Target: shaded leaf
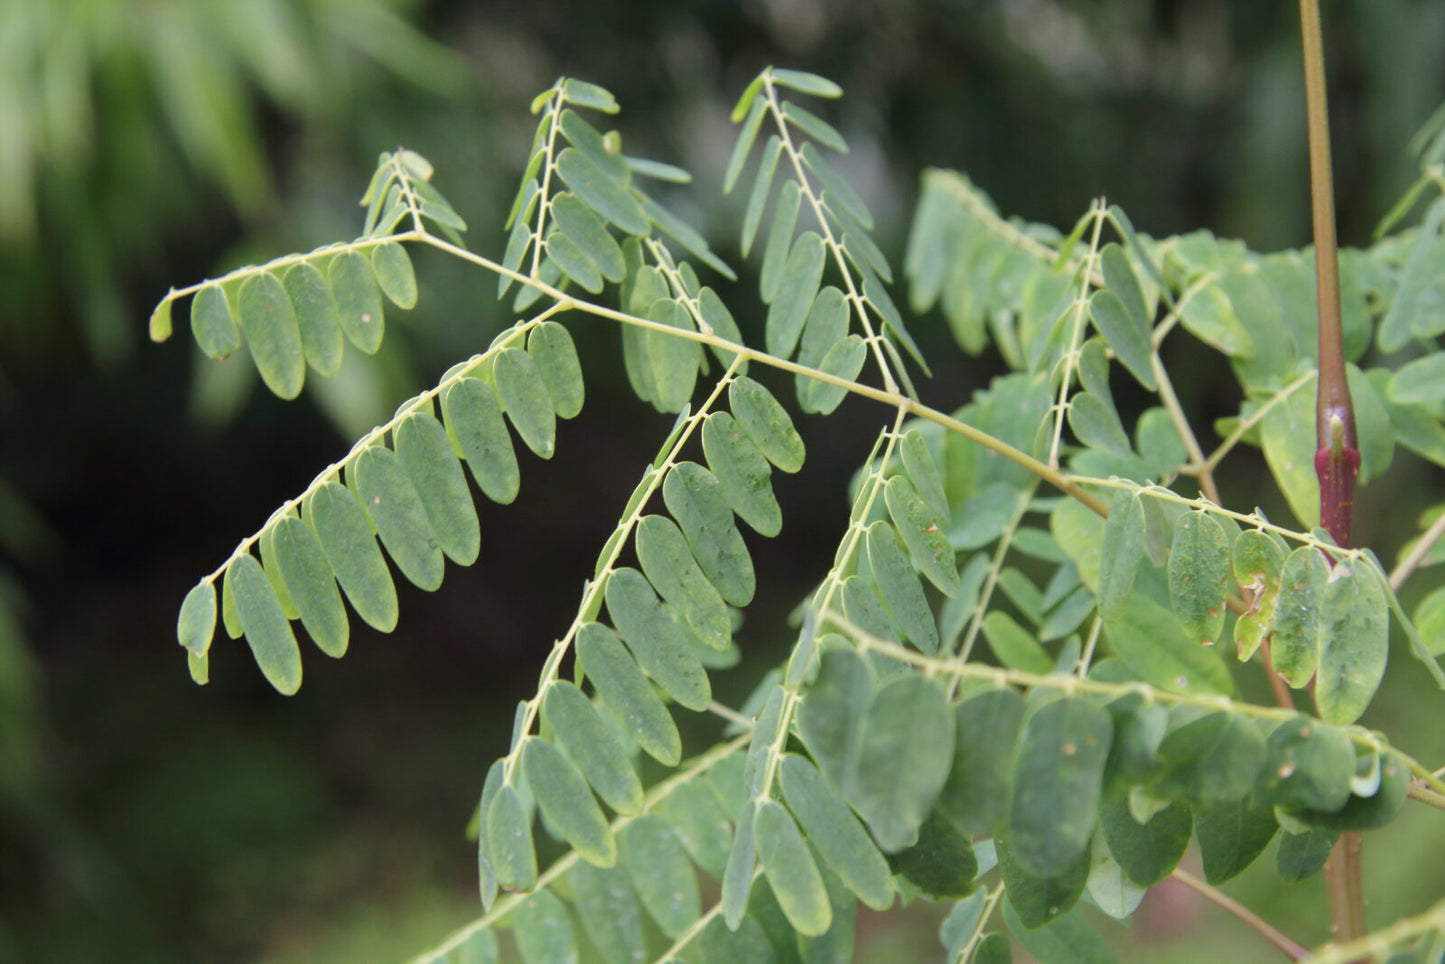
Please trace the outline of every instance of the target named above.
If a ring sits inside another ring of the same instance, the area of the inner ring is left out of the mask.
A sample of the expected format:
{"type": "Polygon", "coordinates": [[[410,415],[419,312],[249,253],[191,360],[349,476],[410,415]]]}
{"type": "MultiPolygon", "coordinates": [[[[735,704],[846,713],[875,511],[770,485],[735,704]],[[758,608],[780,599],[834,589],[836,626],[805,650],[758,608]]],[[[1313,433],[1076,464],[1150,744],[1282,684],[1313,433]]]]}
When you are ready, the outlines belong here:
{"type": "Polygon", "coordinates": [[[1016,909],[1011,896],[1004,909],[1004,917],[1010,931],[1039,964],[1115,964],[1117,958],[1106,942],[1081,914],[1070,913],[1053,920],[1045,926],[1031,930],[1016,909]]]}
{"type": "Polygon", "coordinates": [[[1135,821],[1125,798],[1102,802],[1100,809],[1100,823],[1110,854],[1131,880],[1144,887],[1150,887],[1168,877],[1178,864],[1190,840],[1193,819],[1187,806],[1176,801],[1154,815],[1146,822],[1135,821]]]}
{"type": "Polygon", "coordinates": [[[1109,514],[1104,526],[1102,553],[1100,557],[1097,594],[1100,615],[1109,623],[1123,618],[1125,604],[1131,599],[1134,581],[1143,552],[1145,529],[1144,511],[1139,494],[1131,489],[1118,489],[1112,498],[1109,514]]]}
{"type": "Polygon", "coordinates": [[[537,871],[530,818],[515,787],[504,784],[497,792],[485,816],[484,827],[488,850],[498,883],[503,889],[527,891],[536,885],[537,871]]]}
{"type": "Polygon", "coordinates": [[[889,866],[850,809],[807,760],[794,754],[785,754],[779,769],[780,784],[789,807],[814,846],[858,899],[875,910],[886,910],[893,902],[893,886],[889,866]]]}
{"type": "Polygon", "coordinates": [[[774,894],[793,927],[803,936],[817,936],[826,932],[832,922],[831,906],[821,875],[791,815],[775,800],[763,800],[757,806],[753,820],[755,844],[758,857],[774,894]]]}
{"type": "Polygon", "coordinates": [[[1046,877],[1033,876],[1019,861],[1007,836],[998,836],[995,841],[999,867],[1007,896],[1005,911],[1012,910],[1023,928],[1036,929],[1065,914],[1074,906],[1085,889],[1092,864],[1088,840],[1078,856],[1057,875],[1046,877]]]}
{"type": "Polygon", "coordinates": [[[518,494],[520,483],[519,466],[496,396],[490,385],[478,378],[467,377],[459,380],[447,389],[442,398],[442,407],[449,433],[462,453],[479,487],[490,499],[501,504],[510,503],[518,494]]]}
{"type": "Polygon", "coordinates": [[[696,920],[701,912],[701,901],[696,875],[685,849],[666,822],[655,815],[645,815],[629,823],[621,834],[622,862],[643,905],[665,936],[676,939],[696,920]]]}
{"type": "Polygon", "coordinates": [[[1142,385],[1151,391],[1158,390],[1151,364],[1152,348],[1147,329],[1138,324],[1116,294],[1108,290],[1099,290],[1090,299],[1090,316],[1096,328],[1116,354],[1119,360],[1142,385]]]}
{"type": "Polygon", "coordinates": [[[350,466],[348,484],[364,508],[387,551],[407,579],[424,590],[433,591],[441,586],[444,573],[444,561],[420,497],[395,453],[379,444],[364,450],[350,466]]]}
{"type": "Polygon", "coordinates": [[[642,922],[642,908],[629,876],[622,867],[597,868],[583,860],[575,863],[567,875],[572,899],[586,934],[606,964],[635,964],[646,960],[647,948],[642,922]]]}
{"type": "Polygon", "coordinates": [[[639,521],[636,538],[636,551],[647,579],[663,598],[680,612],[703,643],[719,651],[726,650],[732,638],[731,621],[726,605],[717,591],[704,575],[694,559],[682,533],[672,521],[663,516],[649,515],[639,521]]]}
{"type": "Polygon", "coordinates": [[[225,588],[233,596],[235,609],[243,632],[259,668],[269,683],[283,695],[294,695],[299,689],[302,674],[299,648],[289,623],[261,566],[248,552],[229,564],[225,588]]]}
{"type": "Polygon", "coordinates": [[[1280,577],[1280,589],[1274,615],[1272,651],[1274,670],[1295,688],[1301,688],[1313,677],[1318,667],[1321,645],[1321,619],[1326,583],[1330,575],[1329,564],[1319,550],[1305,545],[1291,553],[1286,561],[1280,577]]]}
{"type": "Polygon", "coordinates": [[[1182,514],[1176,518],[1173,527],[1174,535],[1168,563],[1169,592],[1173,609],[1190,640],[1203,645],[1213,645],[1223,630],[1230,577],[1231,550],[1230,541],[1219,522],[1202,510],[1182,514]]]}
{"type": "Polygon", "coordinates": [[[1000,687],[973,694],[956,706],[956,736],[954,744],[954,758],[938,802],[938,808],[962,828],[975,834],[991,834],[997,831],[1008,810],[1008,796],[1013,767],[1014,751],[1024,711],[1024,700],[1015,690],[1000,687]]]}
{"type": "Polygon", "coordinates": [[[924,653],[937,653],[938,643],[936,623],[923,592],[921,583],[899,545],[893,527],[886,522],[879,521],[868,528],[866,540],[868,561],[884,602],[890,613],[909,639],[924,653]]]}
{"type": "Polygon", "coordinates": [[[723,915],[729,929],[736,930],[741,922],[746,911],[757,861],[754,834],[754,817],[757,807],[757,801],[748,800],[737,817],[737,826],[722,883],[721,900],[723,915]]]}
{"type": "Polygon", "coordinates": [[[1151,793],[1163,799],[1180,796],[1200,805],[1218,804],[1238,799],[1249,793],[1264,765],[1266,757],[1265,740],[1252,719],[1225,710],[1199,715],[1199,710],[1175,709],[1173,725],[1160,744],[1157,757],[1158,770],[1152,782],[1151,793]]]}
{"type": "Polygon", "coordinates": [[[935,809],[920,826],[917,842],[891,857],[890,865],[929,896],[960,898],[973,893],[978,866],[969,837],[935,809]]]}
{"type": "Polygon", "coordinates": [[[676,766],[681,754],[680,737],[671,716],[632,656],[610,628],[594,622],[582,624],[577,637],[577,658],[590,681],[609,710],[622,725],[625,732],[645,751],[666,766],[676,766]]]}
{"type": "Polygon", "coordinates": [[[340,657],[346,652],[349,636],[349,625],[332,570],[312,529],[296,517],[287,515],[276,522],[272,539],[274,558],[280,575],[307,631],[320,649],[329,656],[340,657]]]}
{"type": "Polygon", "coordinates": [[[565,327],[555,322],[548,321],[540,324],[529,333],[526,350],[535,363],[537,371],[547,389],[554,411],[559,418],[569,419],[579,414],[583,406],[585,394],[582,371],[573,340],[565,327]]]}
{"type": "Polygon", "coordinates": [[[609,867],[617,860],[617,844],[584,778],[573,763],[555,746],[539,738],[529,738],[521,749],[521,765],[532,794],[551,826],[568,842],[583,859],[599,867],[609,867]]]}
{"type": "Polygon", "coordinates": [[[362,352],[372,354],[378,350],[383,340],[384,328],[384,314],[380,291],[368,259],[360,251],[341,252],[332,259],[328,269],[328,280],[337,305],[339,324],[346,337],[362,352]]]}
{"type": "Polygon", "coordinates": [[[665,692],[687,708],[700,711],[706,708],[711,699],[711,691],[706,672],[689,647],[682,631],[663,607],[644,576],[635,569],[622,568],[615,571],[608,581],[605,594],[608,608],[621,636],[639,663],[665,692]]]}
{"type": "Polygon", "coordinates": [[[179,612],[177,627],[177,637],[180,644],[193,654],[204,654],[208,651],[214,634],[217,611],[216,591],[213,582],[203,580],[187,593],[179,612]]]}
{"type": "Polygon", "coordinates": [[[939,526],[939,519],[907,478],[899,474],[890,479],[885,487],[885,501],[890,515],[907,548],[914,567],[946,595],[953,596],[959,587],[954,551],[946,535],[939,526]]]}
{"type": "Polygon", "coordinates": [[[784,102],[782,108],[783,117],[811,138],[837,152],[844,153],[848,151],[847,143],[834,127],[811,112],[792,102],[784,102]]]}
{"type": "Polygon", "coordinates": [[[396,455],[421,501],[435,541],[444,554],[460,565],[469,565],[476,561],[480,547],[479,522],[465,476],[444,428],[431,414],[420,412],[404,420],[394,433],[396,455]]]}
{"type": "Polygon", "coordinates": [[[1271,733],[1267,742],[1267,761],[1261,773],[1256,793],[1262,800],[1287,809],[1312,809],[1334,812],[1344,806],[1351,794],[1351,782],[1355,775],[1356,759],[1353,743],[1342,730],[1302,716],[1280,723],[1271,733]]]}
{"type": "Polygon", "coordinates": [[[1251,795],[1215,803],[1200,803],[1194,809],[1195,834],[1207,881],[1215,886],[1233,878],[1255,861],[1273,838],[1278,829],[1272,806],[1256,801],[1251,795]]]}
{"type": "Polygon", "coordinates": [[[1008,806],[1007,839],[1020,867],[1032,877],[1049,878],[1065,873],[1081,854],[1085,854],[1094,829],[1104,767],[1112,739],[1112,722],[1107,712],[1080,697],[1066,696],[1033,706],[1024,718],[1014,764],[1008,806]]]}
{"type": "Polygon", "coordinates": [[[710,414],[705,421],[702,434],[704,450],[709,467],[718,480],[722,494],[732,510],[759,534],[770,537],[779,533],[782,526],[782,514],[771,486],[771,469],[766,459],[730,414],[719,411],[710,414]]]}
{"type": "Polygon", "coordinates": [[[646,236],[651,232],[651,222],[638,201],[623,182],[613,178],[594,160],[591,154],[581,152],[575,147],[568,147],[558,156],[555,167],[558,174],[580,199],[606,219],[631,235],[646,236]]]}
{"type": "Polygon", "coordinates": [[[300,392],[304,379],[305,365],[300,332],[295,311],[283,285],[272,272],[262,272],[247,279],[240,287],[237,299],[237,313],[254,361],[267,387],[280,398],[294,399],[300,392]]]}
{"type": "Polygon", "coordinates": [[[555,449],[555,414],[547,386],[532,356],[525,351],[515,348],[505,348],[496,355],[493,364],[497,395],[513,426],[530,449],[541,458],[550,458],[555,449]]]}
{"type": "Polygon", "coordinates": [[[797,711],[798,729],[803,741],[814,760],[836,787],[844,787],[849,762],[854,756],[862,713],[872,693],[874,682],[873,673],[868,664],[852,649],[827,649],[822,654],[818,675],[797,711]]]}
{"type": "Polygon", "coordinates": [[[1233,691],[1233,680],[1228,669],[1220,660],[1218,651],[1190,641],[1172,612],[1147,597],[1135,595],[1126,602],[1116,620],[1105,622],[1104,633],[1115,652],[1145,681],[1168,690],[1191,693],[1210,693],[1227,695],[1233,691]]]}
{"type": "Polygon", "coordinates": [[[561,679],[549,687],[542,701],[541,712],[544,721],[551,727],[557,741],[599,796],[620,815],[636,815],[642,813],[643,789],[625,750],[592,704],[573,683],[561,679]]]}
{"type": "Polygon", "coordinates": [[[788,257],[797,220],[801,198],[801,193],[796,181],[786,180],[780,190],[773,212],[772,219],[764,249],[763,260],[760,276],[760,292],[764,303],[771,303],[777,295],[784,264],[788,257]]]}
{"type": "Polygon", "coordinates": [[[681,528],[703,573],[729,604],[745,607],[755,592],[755,577],[751,560],[716,477],[696,463],[682,462],[670,472],[663,486],[665,504],[681,528]]]}
{"type": "Polygon", "coordinates": [[[307,498],[304,515],[314,529],[329,566],[358,616],[380,632],[389,632],[395,628],[398,616],[398,603],[394,585],[365,513],[350,491],[336,482],[326,482],[307,498]]]}
{"type": "Polygon", "coordinates": [[[200,288],[192,299],[190,307],[190,322],[193,336],[197,344],[208,357],[219,360],[227,357],[239,348],[241,343],[239,330],[230,313],[225,292],[220,285],[214,284],[200,288]]]}
{"type": "Polygon", "coordinates": [[[1389,620],[1385,587],[1367,571],[1359,571],[1364,562],[1342,560],[1337,562],[1325,585],[1319,612],[1321,624],[1321,647],[1315,691],[1315,701],[1320,715],[1326,722],[1341,725],[1352,723],[1361,716],[1369,705],[1383,677],[1388,657],[1389,620]]]}
{"type": "Polygon", "coordinates": [[[551,209],[558,229],[607,281],[620,282],[624,276],[625,264],[621,248],[596,213],[574,195],[564,193],[552,198],[551,209]]]}
{"type": "Polygon", "coordinates": [[[867,822],[883,851],[895,852],[914,843],[918,829],[938,798],[953,758],[954,718],[940,689],[934,682],[912,674],[893,678],[877,689],[865,705],[844,788],[849,802],[867,822]]]}
{"type": "Polygon", "coordinates": [[[513,919],[513,929],[516,936],[518,950],[525,964],[577,964],[578,952],[571,920],[563,904],[546,889],[532,895],[518,906],[513,919]]]}
{"type": "Polygon", "coordinates": [[[371,266],[382,293],[400,308],[409,309],[415,306],[418,298],[418,289],[412,262],[403,245],[397,241],[375,246],[371,252],[371,266]]]}
{"type": "Polygon", "coordinates": [[[1339,836],[1339,832],[1320,829],[1314,829],[1299,833],[1282,833],[1277,857],[1277,868],[1282,879],[1288,883],[1297,882],[1318,872],[1322,869],[1339,836]]]}

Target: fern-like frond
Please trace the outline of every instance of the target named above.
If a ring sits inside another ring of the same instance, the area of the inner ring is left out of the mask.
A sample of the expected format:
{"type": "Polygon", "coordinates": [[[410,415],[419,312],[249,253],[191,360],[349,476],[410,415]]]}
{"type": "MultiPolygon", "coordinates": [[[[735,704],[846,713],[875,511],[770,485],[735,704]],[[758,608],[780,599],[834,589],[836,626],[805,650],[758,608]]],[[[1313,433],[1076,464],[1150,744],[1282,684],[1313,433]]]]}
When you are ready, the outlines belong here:
{"type": "Polygon", "coordinates": [[[228,636],[246,638],[264,675],[281,693],[295,693],[301,682],[300,654],[290,622],[299,620],[322,651],[337,658],[345,653],[350,631],[341,596],[345,596],[354,612],[376,630],[391,632],[398,619],[396,592],[382,548],[407,580],[429,591],[440,587],[446,558],[464,566],[476,562],[479,552],[478,518],[461,464],[465,461],[481,491],[496,502],[511,502],[519,487],[518,463],[506,422],[535,454],[547,459],[554,451],[555,419],[575,417],[583,402],[582,373],[571,338],[563,326],[548,319],[555,309],[506,330],[486,352],[452,368],[435,387],[404,403],[393,418],[358,441],[344,458],[324,469],[302,493],[284,503],[259,531],[243,540],[227,561],[190,591],[181,609],[177,635],[190,654],[193,675],[203,683],[217,614],[216,581],[221,580],[220,614],[228,636]]]}

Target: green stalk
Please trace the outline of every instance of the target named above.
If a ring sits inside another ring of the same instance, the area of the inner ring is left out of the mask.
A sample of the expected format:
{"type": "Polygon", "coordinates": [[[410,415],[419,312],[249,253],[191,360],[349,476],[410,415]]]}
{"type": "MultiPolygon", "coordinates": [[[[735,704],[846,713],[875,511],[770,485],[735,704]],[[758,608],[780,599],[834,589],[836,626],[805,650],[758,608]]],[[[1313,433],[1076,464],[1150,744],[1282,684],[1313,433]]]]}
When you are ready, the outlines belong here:
{"type": "MultiPolygon", "coordinates": [[[[1320,485],[1320,523],[1340,547],[1350,546],[1354,486],[1360,463],[1353,406],[1343,356],[1338,264],[1322,33],[1318,0],[1300,0],[1308,121],[1311,191],[1317,279],[1319,365],[1315,467],[1320,485]]],[[[1361,870],[1361,840],[1358,833],[1343,833],[1326,864],[1325,871],[1334,940],[1344,942],[1353,941],[1367,932],[1361,870]]]]}

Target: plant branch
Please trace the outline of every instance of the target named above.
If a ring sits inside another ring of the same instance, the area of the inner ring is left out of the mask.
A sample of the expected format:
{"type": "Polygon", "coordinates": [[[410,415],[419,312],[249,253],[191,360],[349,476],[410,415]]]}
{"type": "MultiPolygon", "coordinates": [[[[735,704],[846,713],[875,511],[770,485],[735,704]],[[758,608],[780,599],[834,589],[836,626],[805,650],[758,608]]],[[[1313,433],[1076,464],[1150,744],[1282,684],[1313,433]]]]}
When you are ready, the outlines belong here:
{"type": "Polygon", "coordinates": [[[1171,876],[1178,881],[1231,914],[1268,941],[1293,961],[1305,960],[1309,955],[1308,950],[1288,937],[1238,902],[1211,885],[1180,868],[1176,868],[1171,876]]]}
{"type": "Polygon", "coordinates": [[[1396,592],[1419,566],[1424,558],[1445,533],[1445,511],[1440,516],[1420,538],[1389,575],[1389,585],[1396,592]]]}
{"type": "Polygon", "coordinates": [[[1445,929],[1445,900],[1441,900],[1423,913],[1414,917],[1401,919],[1388,926],[1350,941],[1339,944],[1331,943],[1323,946],[1305,959],[1311,964],[1342,964],[1388,954],[1394,945],[1431,931],[1445,929]]]}

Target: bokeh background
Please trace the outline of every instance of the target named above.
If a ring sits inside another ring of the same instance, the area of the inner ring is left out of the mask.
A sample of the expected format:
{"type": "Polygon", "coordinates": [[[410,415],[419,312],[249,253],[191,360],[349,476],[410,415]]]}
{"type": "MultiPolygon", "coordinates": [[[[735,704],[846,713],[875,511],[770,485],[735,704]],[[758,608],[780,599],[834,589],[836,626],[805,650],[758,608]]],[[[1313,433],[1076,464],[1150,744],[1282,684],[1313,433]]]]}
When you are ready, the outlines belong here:
{"type": "MultiPolygon", "coordinates": [[[[1010,214],[1067,227],[1102,193],[1152,235],[1206,228],[1265,250],[1302,245],[1309,236],[1296,4],[1252,0],[594,0],[589,3],[437,0],[0,0],[0,962],[376,962],[405,959],[475,914],[473,853],[461,835],[485,774],[554,636],[566,626],[598,546],[670,421],[632,401],[621,379],[616,332],[596,322],[574,326],[589,377],[589,411],[563,429],[552,463],[525,462],[522,497],[505,511],[483,508],[484,557],[433,594],[403,590],[401,628],[388,637],[357,628],[346,660],[311,655],[301,695],[285,700],[266,687],[243,648],[219,639],[208,688],[191,685],[172,632],[183,592],[362,433],[508,323],[490,278],[419,252],[420,306],[394,315],[386,346],[287,405],[260,391],[248,360],[203,364],[185,336],[156,347],[144,339],[147,314],[166,288],[357,233],[360,197],[377,153],[403,143],[434,161],[437,183],[471,223],[471,245],[491,255],[532,135],[527,102],[562,73],[601,83],[618,95],[627,150],[689,167],[696,183],[670,198],[735,266],[740,205],[718,189],[733,134],[726,117],[739,90],[767,63],[815,71],[841,82],[848,98],[825,110],[854,146],[841,166],[878,214],[880,245],[897,259],[923,166],[964,168],[1010,214]]],[[[1406,143],[1445,96],[1445,4],[1435,0],[1325,2],[1342,241],[1361,245],[1416,171],[1406,143]]],[[[742,629],[745,663],[718,681],[722,696],[739,701],[788,641],[781,621],[828,560],[847,511],[836,479],[865,455],[877,426],[867,409],[844,407],[841,418],[804,425],[812,462],[778,487],[793,513],[781,538],[755,546],[766,592],[742,629]]],[[[1153,898],[1123,943],[1138,961],[1262,960],[1269,952],[1237,924],[1178,892],[1153,898]]],[[[1440,819],[1413,813],[1369,847],[1371,903],[1382,915],[1415,911],[1439,894],[1440,819]]],[[[1398,458],[1386,495],[1362,494],[1358,532],[1393,549],[1442,478],[1398,458]]],[[[1438,699],[1401,659],[1373,724],[1398,728],[1405,749],[1439,759],[1438,699]]],[[[861,919],[860,961],[937,960],[937,912],[924,908],[861,919]]],[[[1322,940],[1322,890],[1314,881],[1283,889],[1268,866],[1231,887],[1308,944],[1322,940]]],[[[996,358],[961,359],[936,317],[913,323],[937,366],[924,394],[940,406],[959,404],[997,368],[996,358]]],[[[1187,404],[1221,416],[1238,404],[1231,380],[1197,367],[1179,386],[1187,404]]],[[[1224,490],[1239,503],[1276,505],[1250,453],[1224,490]]],[[[747,333],[761,330],[749,265],[731,301],[747,333]]]]}

